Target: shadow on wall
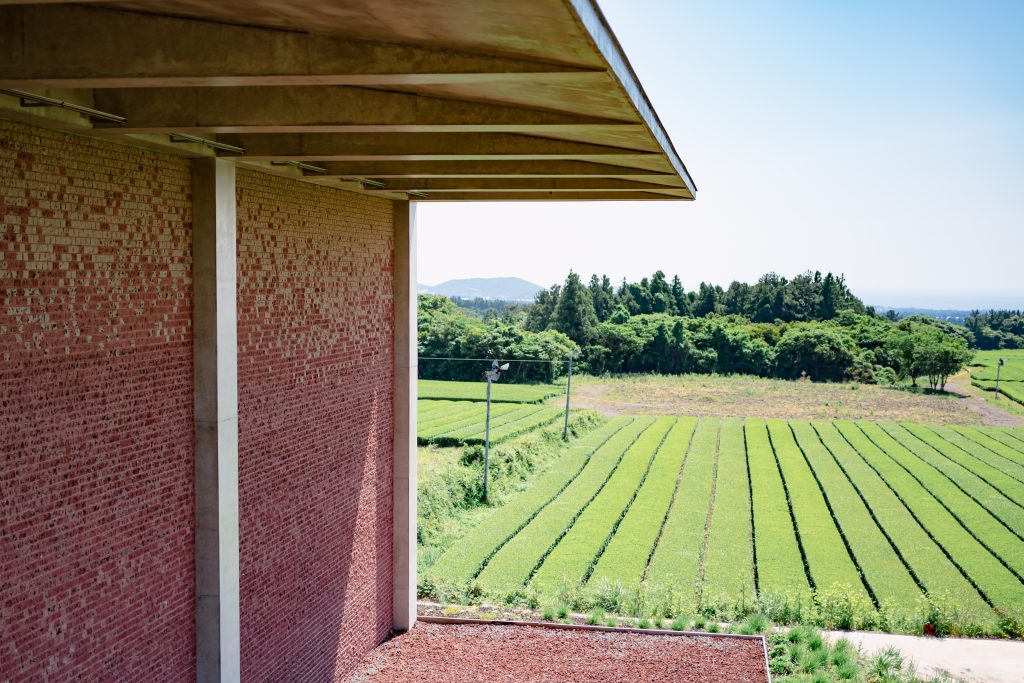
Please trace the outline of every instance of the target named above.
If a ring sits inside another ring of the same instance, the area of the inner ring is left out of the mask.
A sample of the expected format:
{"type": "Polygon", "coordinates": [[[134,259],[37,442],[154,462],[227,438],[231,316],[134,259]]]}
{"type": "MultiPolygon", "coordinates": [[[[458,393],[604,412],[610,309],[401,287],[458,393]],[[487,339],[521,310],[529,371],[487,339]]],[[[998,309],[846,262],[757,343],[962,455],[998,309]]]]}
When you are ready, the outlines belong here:
{"type": "Polygon", "coordinates": [[[341,678],[390,631],[392,616],[392,484],[393,448],[392,204],[384,200],[296,182],[240,169],[237,177],[239,196],[239,446],[242,672],[243,680],[326,681],[341,678]]]}

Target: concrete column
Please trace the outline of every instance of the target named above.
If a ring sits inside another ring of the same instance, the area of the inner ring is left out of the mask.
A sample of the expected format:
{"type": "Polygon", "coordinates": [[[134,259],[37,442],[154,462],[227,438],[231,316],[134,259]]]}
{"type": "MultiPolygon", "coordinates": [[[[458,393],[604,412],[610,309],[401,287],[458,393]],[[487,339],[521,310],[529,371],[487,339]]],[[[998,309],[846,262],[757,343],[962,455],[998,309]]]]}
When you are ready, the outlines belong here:
{"type": "Polygon", "coordinates": [[[195,538],[196,602],[196,680],[201,683],[224,683],[240,680],[240,620],[239,595],[237,330],[236,291],[236,203],[235,166],[233,160],[206,158],[192,161],[193,231],[193,309],[196,533],[195,538]]]}
{"type": "Polygon", "coordinates": [[[395,342],[393,512],[393,630],[407,631],[416,621],[417,582],[416,578],[417,454],[416,433],[417,409],[417,302],[415,205],[408,201],[395,201],[394,206],[394,338],[395,342]]]}

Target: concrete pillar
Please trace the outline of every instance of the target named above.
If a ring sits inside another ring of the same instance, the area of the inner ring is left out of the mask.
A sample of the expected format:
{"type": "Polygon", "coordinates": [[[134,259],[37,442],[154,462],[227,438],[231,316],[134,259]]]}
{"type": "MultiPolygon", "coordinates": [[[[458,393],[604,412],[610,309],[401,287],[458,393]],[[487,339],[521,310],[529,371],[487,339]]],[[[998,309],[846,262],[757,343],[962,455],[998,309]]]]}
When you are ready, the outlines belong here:
{"type": "Polygon", "coordinates": [[[417,304],[415,205],[407,200],[394,203],[394,337],[395,343],[393,511],[393,630],[407,631],[416,621],[416,535],[417,453],[416,434],[417,412],[417,304]]]}
{"type": "Polygon", "coordinates": [[[193,231],[193,304],[196,535],[195,540],[196,600],[196,680],[201,683],[223,683],[240,680],[240,620],[239,597],[237,328],[236,293],[236,205],[235,168],[233,160],[206,158],[192,161],[193,231]]]}

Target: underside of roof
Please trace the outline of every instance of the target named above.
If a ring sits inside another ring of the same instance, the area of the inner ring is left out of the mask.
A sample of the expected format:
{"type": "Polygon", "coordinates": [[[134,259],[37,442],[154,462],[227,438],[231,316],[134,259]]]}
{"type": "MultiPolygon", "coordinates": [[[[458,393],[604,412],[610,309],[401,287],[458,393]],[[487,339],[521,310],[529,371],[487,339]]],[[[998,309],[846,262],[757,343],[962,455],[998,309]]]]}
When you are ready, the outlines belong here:
{"type": "Polygon", "coordinates": [[[398,199],[435,200],[693,200],[696,188],[594,0],[191,0],[139,0],[65,3],[0,1],[0,116],[154,147],[185,156],[232,155],[242,164],[320,184],[398,199]]]}

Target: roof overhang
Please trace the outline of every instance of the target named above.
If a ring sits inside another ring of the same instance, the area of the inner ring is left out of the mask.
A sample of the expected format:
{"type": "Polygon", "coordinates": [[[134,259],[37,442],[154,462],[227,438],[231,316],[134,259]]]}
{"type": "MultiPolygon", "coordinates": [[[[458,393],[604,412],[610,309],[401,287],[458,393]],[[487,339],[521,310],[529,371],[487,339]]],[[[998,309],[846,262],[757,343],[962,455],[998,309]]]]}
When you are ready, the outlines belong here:
{"type": "Polygon", "coordinates": [[[65,3],[0,1],[0,116],[164,149],[183,156],[231,155],[241,163],[316,183],[394,198],[425,200],[692,200],[695,186],[594,0],[418,0],[138,0],[65,3]]]}

